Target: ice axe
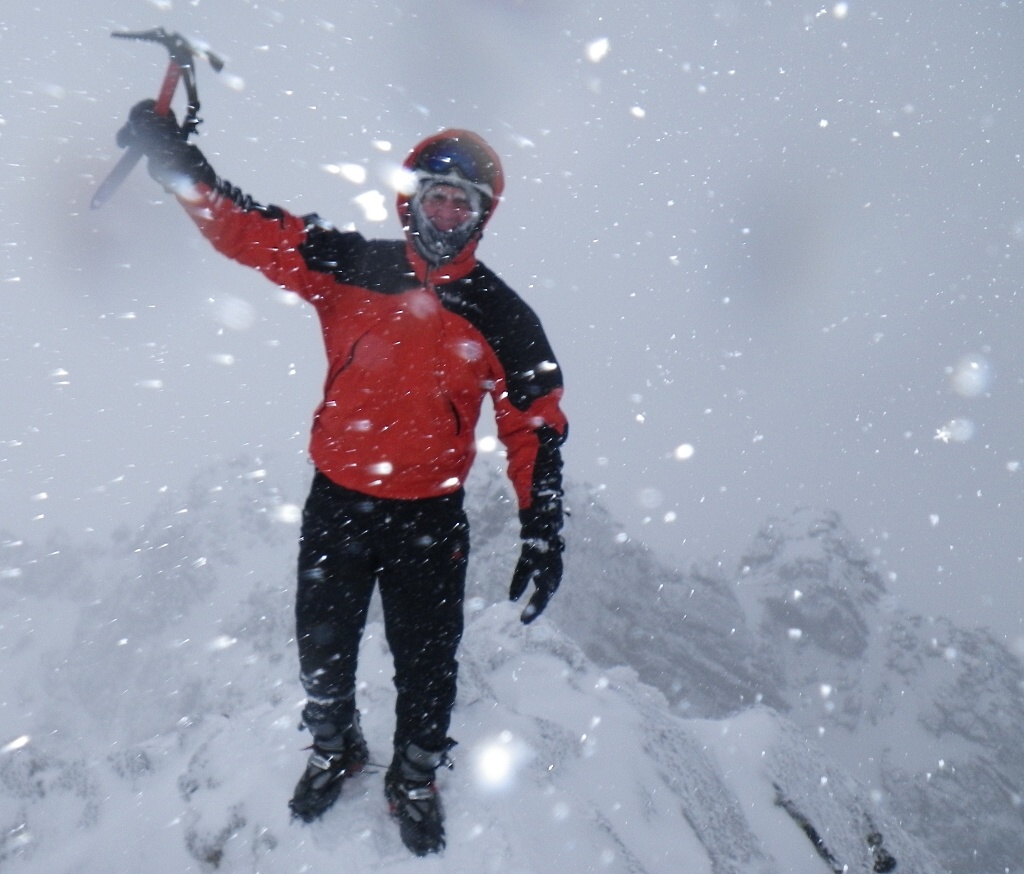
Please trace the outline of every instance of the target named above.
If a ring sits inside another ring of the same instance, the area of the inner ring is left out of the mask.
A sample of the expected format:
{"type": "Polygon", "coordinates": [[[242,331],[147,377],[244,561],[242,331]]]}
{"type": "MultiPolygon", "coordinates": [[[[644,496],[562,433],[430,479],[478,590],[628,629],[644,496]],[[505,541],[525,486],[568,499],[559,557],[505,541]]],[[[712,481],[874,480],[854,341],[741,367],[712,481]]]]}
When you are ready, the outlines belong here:
{"type": "MultiPolygon", "coordinates": [[[[113,32],[112,37],[155,42],[164,46],[170,54],[170,61],[161,86],[154,110],[158,115],[169,115],[171,103],[180,80],[184,80],[188,102],[187,111],[183,124],[186,137],[195,132],[198,122],[199,101],[193,59],[199,56],[208,61],[217,73],[223,68],[223,61],[211,52],[197,47],[180,34],[168,32],[162,26],[150,30],[134,32],[113,32]]],[[[125,151],[115,166],[97,189],[91,201],[91,207],[95,209],[103,205],[118,188],[143,156],[143,150],[131,145],[125,151]]]]}

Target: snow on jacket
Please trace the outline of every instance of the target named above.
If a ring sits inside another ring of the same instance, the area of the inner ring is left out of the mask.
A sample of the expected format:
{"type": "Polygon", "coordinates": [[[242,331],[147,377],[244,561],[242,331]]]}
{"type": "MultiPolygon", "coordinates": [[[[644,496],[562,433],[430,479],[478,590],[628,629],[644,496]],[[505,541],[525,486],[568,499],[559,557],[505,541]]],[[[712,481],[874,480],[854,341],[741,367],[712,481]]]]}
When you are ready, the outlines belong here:
{"type": "Polygon", "coordinates": [[[276,206],[260,206],[226,182],[199,182],[180,201],[205,237],[221,252],[312,303],[319,317],[329,364],[322,401],[314,416],[309,454],[317,468],[341,486],[382,498],[417,499],[452,493],[463,486],[475,455],[475,429],[485,395],[492,397],[498,435],[507,450],[509,472],[523,518],[548,517],[556,532],[561,525],[561,447],[568,425],[559,405],[563,389],[562,374],[536,314],[511,288],[475,258],[476,238],[454,260],[439,267],[429,267],[407,240],[372,240],[327,226],[314,215],[298,217],[276,206]]]}

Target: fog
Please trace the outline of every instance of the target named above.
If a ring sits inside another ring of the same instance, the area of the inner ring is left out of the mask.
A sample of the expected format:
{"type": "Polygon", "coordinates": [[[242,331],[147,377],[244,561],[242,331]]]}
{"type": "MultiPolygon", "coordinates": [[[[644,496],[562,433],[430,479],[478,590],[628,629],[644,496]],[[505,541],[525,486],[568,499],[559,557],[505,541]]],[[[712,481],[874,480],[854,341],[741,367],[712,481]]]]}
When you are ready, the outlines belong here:
{"type": "Polygon", "coordinates": [[[339,4],[318,0],[132,2],[117,5],[84,0],[69,8],[27,5],[0,13],[0,207],[5,221],[0,237],[0,374],[5,392],[0,428],[0,530],[37,541],[58,530],[101,536],[139,524],[160,492],[181,487],[199,465],[241,455],[289,469],[297,501],[307,486],[306,436],[324,372],[316,319],[264,280],[212,253],[179,208],[139,169],[102,210],[89,210],[91,194],[118,158],[113,136],[135,100],[155,96],[167,59],[162,47],[110,39],[110,31],[163,26],[207,43],[227,61],[222,74],[197,66],[203,121],[198,141],[219,173],[257,198],[381,236],[398,235],[388,175],[413,143],[444,126],[472,127],[502,154],[509,184],[478,254],[539,311],[565,371],[571,431],[565,454],[568,476],[594,485],[629,534],[678,564],[716,562],[731,570],[760,523],[801,505],[836,508],[886,572],[890,590],[904,608],[991,626],[1016,641],[1022,633],[1024,365],[1016,332],[1024,267],[1024,205],[1020,203],[1024,3],[729,3],[622,3],[548,0],[339,4]],[[377,217],[365,193],[379,191],[389,214],[377,217]]]}

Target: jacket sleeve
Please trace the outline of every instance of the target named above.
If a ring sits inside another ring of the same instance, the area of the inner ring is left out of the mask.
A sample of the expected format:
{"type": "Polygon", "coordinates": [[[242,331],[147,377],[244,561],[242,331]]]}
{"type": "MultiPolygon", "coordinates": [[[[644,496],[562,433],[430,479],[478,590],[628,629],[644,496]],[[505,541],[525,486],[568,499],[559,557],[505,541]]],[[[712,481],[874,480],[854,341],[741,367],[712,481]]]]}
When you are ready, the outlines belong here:
{"type": "Polygon", "coordinates": [[[254,268],[280,287],[296,292],[309,301],[314,297],[322,274],[310,273],[302,251],[311,230],[318,226],[319,220],[315,215],[299,217],[279,207],[260,205],[225,181],[218,180],[212,185],[200,182],[185,193],[176,192],[179,201],[201,232],[220,253],[246,266],[254,268]]]}
{"type": "Polygon", "coordinates": [[[303,248],[311,232],[325,233],[324,223],[315,215],[298,217],[277,206],[263,206],[226,180],[219,178],[201,151],[193,144],[181,141],[155,155],[150,155],[149,172],[169,192],[174,194],[201,232],[219,252],[244,265],[256,269],[277,285],[297,293],[308,300],[313,299],[324,280],[323,271],[310,271],[303,248]]]}
{"type": "Polygon", "coordinates": [[[504,371],[492,395],[496,414],[498,434],[507,451],[509,477],[516,491],[523,538],[555,542],[563,523],[562,446],[568,434],[568,423],[560,405],[563,392],[562,372],[538,319],[531,309],[515,297],[515,304],[507,312],[508,320],[496,353],[504,371]]]}
{"type": "Polygon", "coordinates": [[[561,448],[567,436],[569,426],[558,404],[562,393],[560,389],[537,400],[523,412],[504,401],[496,401],[498,433],[507,450],[509,475],[517,494],[522,538],[553,542],[558,536],[563,524],[563,493],[561,448]]]}

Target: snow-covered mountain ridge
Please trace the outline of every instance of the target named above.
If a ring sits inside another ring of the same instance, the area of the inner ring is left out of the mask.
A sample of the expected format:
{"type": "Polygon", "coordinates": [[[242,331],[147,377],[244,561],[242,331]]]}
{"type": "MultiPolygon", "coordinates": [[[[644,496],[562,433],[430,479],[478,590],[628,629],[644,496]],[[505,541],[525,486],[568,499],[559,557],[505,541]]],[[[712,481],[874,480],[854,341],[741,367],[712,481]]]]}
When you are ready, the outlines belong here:
{"type": "MultiPolygon", "coordinates": [[[[1013,870],[1020,852],[1019,663],[986,633],[899,614],[888,604],[883,584],[834,515],[805,513],[764,526],[735,576],[673,572],[622,533],[584,489],[571,489],[566,581],[544,621],[523,629],[506,599],[517,532],[500,471],[483,464],[470,489],[474,544],[454,736],[460,741],[456,769],[442,778],[451,838],[443,859],[410,860],[385,812],[377,772],[360,777],[324,821],[308,829],[288,822],[286,801],[304,760],[290,608],[299,494],[289,495],[270,473],[241,461],[200,474],[186,495],[167,495],[146,524],[103,545],[0,538],[0,872],[176,871],[512,871],[749,872],[1013,870]]],[[[387,760],[393,699],[389,659],[379,625],[371,625],[363,646],[360,704],[375,760],[387,760]]]]}

